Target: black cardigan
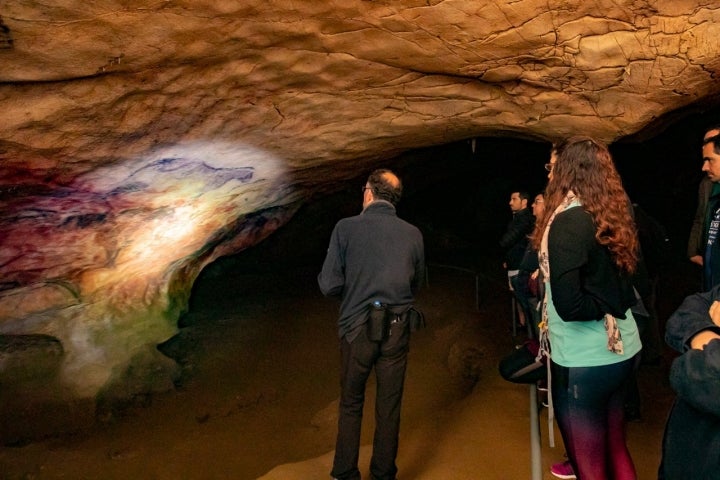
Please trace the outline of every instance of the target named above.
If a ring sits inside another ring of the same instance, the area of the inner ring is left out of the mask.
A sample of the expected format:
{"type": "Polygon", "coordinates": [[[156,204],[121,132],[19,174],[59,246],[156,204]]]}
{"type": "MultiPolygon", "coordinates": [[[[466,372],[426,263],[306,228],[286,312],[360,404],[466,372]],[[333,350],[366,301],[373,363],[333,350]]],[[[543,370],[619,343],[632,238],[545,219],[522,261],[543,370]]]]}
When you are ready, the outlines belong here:
{"type": "Polygon", "coordinates": [[[599,244],[595,238],[596,228],[591,216],[581,206],[567,209],[557,215],[551,225],[548,240],[548,252],[550,264],[550,281],[554,306],[563,321],[585,321],[602,319],[605,313],[609,313],[617,318],[625,319],[625,313],[636,301],[630,276],[621,273],[614,263],[607,248],[599,244]]]}

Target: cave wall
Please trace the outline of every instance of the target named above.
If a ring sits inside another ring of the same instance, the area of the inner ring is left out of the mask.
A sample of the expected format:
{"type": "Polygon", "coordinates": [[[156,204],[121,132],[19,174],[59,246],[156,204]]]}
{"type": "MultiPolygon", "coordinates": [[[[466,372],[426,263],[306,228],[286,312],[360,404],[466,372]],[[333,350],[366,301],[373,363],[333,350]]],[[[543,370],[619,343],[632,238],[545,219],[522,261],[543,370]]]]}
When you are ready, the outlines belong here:
{"type": "MultiPolygon", "coordinates": [[[[574,132],[590,133],[608,142],[634,135],[673,112],[718,100],[720,8],[687,0],[510,1],[476,2],[465,0],[387,2],[354,0],[346,2],[228,1],[59,0],[51,5],[33,0],[21,0],[0,4],[0,296],[0,335],[34,335],[26,345],[53,353],[52,381],[71,398],[110,398],[172,384],[173,365],[155,347],[174,335],[197,274],[213,260],[252,247],[288,221],[303,204],[344,188],[366,171],[411,150],[487,137],[522,138],[546,143],[574,132]]],[[[491,168],[477,173],[490,179],[491,168]]]]}

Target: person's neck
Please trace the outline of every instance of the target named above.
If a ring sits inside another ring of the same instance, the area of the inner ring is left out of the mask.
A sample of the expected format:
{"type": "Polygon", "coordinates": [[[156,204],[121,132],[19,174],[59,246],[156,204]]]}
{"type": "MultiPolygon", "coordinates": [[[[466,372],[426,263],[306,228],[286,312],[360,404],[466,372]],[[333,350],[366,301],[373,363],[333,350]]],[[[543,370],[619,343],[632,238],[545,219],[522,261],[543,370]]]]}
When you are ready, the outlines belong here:
{"type": "Polygon", "coordinates": [[[381,204],[389,205],[390,206],[394,208],[396,207],[389,201],[381,199],[374,199],[366,205],[363,209],[363,211],[364,211],[372,205],[381,204]]]}

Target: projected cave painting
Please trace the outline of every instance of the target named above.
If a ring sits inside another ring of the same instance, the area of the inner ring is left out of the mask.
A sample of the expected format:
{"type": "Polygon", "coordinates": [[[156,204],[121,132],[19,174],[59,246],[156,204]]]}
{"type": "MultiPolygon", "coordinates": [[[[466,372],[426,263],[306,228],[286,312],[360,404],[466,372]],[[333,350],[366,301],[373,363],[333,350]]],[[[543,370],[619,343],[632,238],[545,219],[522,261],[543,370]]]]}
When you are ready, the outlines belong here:
{"type": "Polygon", "coordinates": [[[71,390],[86,392],[99,388],[121,364],[132,361],[143,348],[155,355],[155,347],[177,332],[177,316],[185,307],[185,293],[199,269],[223,251],[222,243],[238,246],[247,239],[231,237],[265,238],[294,209],[284,208],[281,201],[290,191],[281,162],[271,154],[243,144],[196,142],[165,147],[148,155],[120,162],[111,161],[64,184],[47,182],[32,188],[26,185],[7,189],[7,208],[0,210],[0,226],[4,226],[0,242],[0,264],[3,270],[2,292],[4,303],[2,333],[27,334],[39,331],[58,339],[65,350],[56,376],[71,390]],[[268,210],[267,204],[276,205],[275,213],[264,223],[243,220],[268,210]]]}

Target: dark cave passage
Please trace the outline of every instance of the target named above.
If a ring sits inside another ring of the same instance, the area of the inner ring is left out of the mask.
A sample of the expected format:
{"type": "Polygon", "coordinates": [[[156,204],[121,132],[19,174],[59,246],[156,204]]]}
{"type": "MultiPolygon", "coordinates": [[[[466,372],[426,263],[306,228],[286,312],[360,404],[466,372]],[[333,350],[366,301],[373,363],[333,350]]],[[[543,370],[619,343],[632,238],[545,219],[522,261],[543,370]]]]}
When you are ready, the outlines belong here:
{"type": "MultiPolygon", "coordinates": [[[[500,255],[498,240],[511,217],[507,201],[512,190],[524,189],[533,196],[544,188],[547,178],[544,166],[549,157],[550,143],[505,137],[501,138],[481,138],[413,151],[382,165],[395,170],[404,181],[404,195],[398,207],[398,214],[420,228],[424,235],[428,262],[456,265],[473,269],[493,268],[500,255]]],[[[701,178],[701,143],[702,129],[720,118],[720,108],[701,113],[690,113],[661,130],[658,125],[635,136],[644,140],[626,139],[610,146],[630,198],[665,226],[671,241],[672,260],[683,270],[692,268],[684,264],[687,239],[697,200],[697,186],[701,178]]],[[[208,275],[219,275],[218,271],[228,268],[250,271],[281,271],[288,268],[304,267],[319,270],[333,226],[341,218],[359,213],[362,199],[359,192],[369,172],[362,171],[336,194],[314,199],[302,207],[293,219],[260,244],[230,257],[221,258],[201,272],[196,284],[208,275]]]]}

